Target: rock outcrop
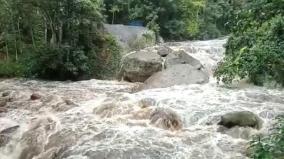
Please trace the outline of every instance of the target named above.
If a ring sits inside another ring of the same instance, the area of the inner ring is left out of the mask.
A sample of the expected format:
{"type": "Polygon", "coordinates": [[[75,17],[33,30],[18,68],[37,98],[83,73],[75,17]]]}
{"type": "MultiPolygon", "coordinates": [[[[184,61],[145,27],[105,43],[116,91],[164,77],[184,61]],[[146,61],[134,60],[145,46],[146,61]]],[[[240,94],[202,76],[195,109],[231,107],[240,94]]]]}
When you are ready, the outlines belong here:
{"type": "Polygon", "coordinates": [[[203,66],[200,61],[194,58],[182,50],[176,51],[164,45],[153,47],[144,49],[140,51],[133,52],[129,54],[123,59],[120,74],[120,78],[127,81],[132,82],[144,82],[145,85],[139,88],[147,89],[152,88],[163,88],[172,86],[177,85],[197,84],[201,84],[209,82],[209,75],[204,71],[203,66]]]}
{"type": "Polygon", "coordinates": [[[238,111],[240,112],[236,112],[228,113],[226,114],[221,117],[221,122],[220,120],[219,125],[221,125],[227,128],[232,128],[236,126],[243,127],[251,127],[256,129],[260,129],[262,126],[263,121],[255,114],[251,112],[247,111],[238,111]]]}

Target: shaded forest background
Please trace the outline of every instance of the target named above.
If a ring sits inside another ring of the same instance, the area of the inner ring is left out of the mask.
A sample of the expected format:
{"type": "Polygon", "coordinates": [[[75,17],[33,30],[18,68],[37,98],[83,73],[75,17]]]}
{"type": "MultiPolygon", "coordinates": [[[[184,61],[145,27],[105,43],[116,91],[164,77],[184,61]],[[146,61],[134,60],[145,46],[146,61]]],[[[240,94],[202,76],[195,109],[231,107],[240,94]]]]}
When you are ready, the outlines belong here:
{"type": "Polygon", "coordinates": [[[284,5],[283,0],[167,0],[59,0],[0,0],[0,52],[1,57],[0,66],[0,77],[25,76],[56,80],[76,80],[93,78],[108,79],[115,77],[121,56],[119,47],[113,38],[104,31],[103,24],[138,24],[147,27],[155,32],[157,36],[161,36],[167,41],[193,40],[198,39],[203,40],[216,38],[224,36],[230,36],[226,53],[227,57],[219,66],[215,74],[219,80],[229,84],[234,78],[249,78],[251,82],[261,85],[267,81],[274,81],[283,85],[283,49],[283,19],[284,5]]]}

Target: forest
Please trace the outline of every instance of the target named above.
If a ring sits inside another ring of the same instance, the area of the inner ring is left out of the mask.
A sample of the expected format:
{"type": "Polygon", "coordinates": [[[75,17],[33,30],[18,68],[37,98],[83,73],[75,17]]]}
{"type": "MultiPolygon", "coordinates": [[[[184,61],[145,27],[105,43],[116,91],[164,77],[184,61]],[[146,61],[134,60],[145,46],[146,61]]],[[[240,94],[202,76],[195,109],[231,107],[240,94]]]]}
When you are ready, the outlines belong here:
{"type": "MultiPolygon", "coordinates": [[[[87,79],[116,79],[121,59],[121,49],[113,37],[105,31],[104,24],[118,24],[131,25],[134,21],[155,32],[156,36],[160,36],[167,42],[193,40],[204,40],[227,37],[226,51],[224,60],[219,63],[214,75],[220,83],[230,84],[236,79],[245,79],[258,86],[263,86],[267,83],[272,83],[276,86],[284,86],[284,0],[47,0],[0,0],[0,78],[22,77],[64,81],[69,80],[77,81],[87,79]]],[[[279,122],[275,127],[276,133],[264,138],[257,138],[251,142],[252,157],[259,159],[272,159],[282,157],[284,144],[284,124],[283,117],[279,117],[279,122]]]]}
{"type": "Polygon", "coordinates": [[[103,31],[103,23],[116,24],[128,24],[134,21],[141,21],[143,25],[154,31],[168,41],[173,41],[189,39],[210,39],[228,35],[234,12],[243,6],[244,2],[236,0],[232,1],[220,0],[179,0],[175,1],[169,0],[142,0],[138,1],[130,0],[126,1],[122,0],[61,0],[63,1],[52,0],[47,2],[43,0],[1,0],[0,13],[0,48],[1,58],[6,60],[1,60],[0,71],[0,76],[5,77],[23,76],[28,77],[35,77],[54,80],[76,80],[94,77],[100,79],[111,78],[116,74],[118,65],[120,60],[120,49],[117,45],[112,37],[103,31]]]}

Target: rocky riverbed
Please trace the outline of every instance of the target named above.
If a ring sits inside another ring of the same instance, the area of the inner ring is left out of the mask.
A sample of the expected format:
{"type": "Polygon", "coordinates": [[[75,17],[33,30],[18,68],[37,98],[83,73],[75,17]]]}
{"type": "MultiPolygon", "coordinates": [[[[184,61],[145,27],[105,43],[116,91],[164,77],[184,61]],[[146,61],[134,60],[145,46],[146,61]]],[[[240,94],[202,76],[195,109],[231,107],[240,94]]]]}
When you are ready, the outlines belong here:
{"type": "MultiPolygon", "coordinates": [[[[212,76],[210,82],[205,84],[182,85],[165,88],[149,89],[137,92],[138,83],[93,80],[76,82],[53,82],[23,79],[0,79],[0,159],[7,159],[242,159],[246,158],[248,142],[253,135],[268,132],[272,125],[276,116],[284,111],[284,90],[270,89],[248,85],[241,85],[235,88],[227,88],[217,85],[212,76]],[[222,120],[233,112],[245,112],[253,117],[247,119],[251,122],[247,126],[240,122],[231,127],[227,123],[228,128],[222,126],[222,120]]],[[[223,57],[225,40],[214,40],[210,41],[173,43],[168,45],[174,50],[183,50],[200,61],[210,75],[215,66],[223,57]]]]}

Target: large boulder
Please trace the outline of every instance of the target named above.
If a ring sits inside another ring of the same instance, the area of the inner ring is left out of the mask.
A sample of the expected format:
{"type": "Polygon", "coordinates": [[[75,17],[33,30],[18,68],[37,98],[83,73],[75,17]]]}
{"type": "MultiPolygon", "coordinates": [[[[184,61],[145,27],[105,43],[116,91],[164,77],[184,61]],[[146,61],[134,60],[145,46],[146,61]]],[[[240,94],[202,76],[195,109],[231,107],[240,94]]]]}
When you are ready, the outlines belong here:
{"type": "Polygon", "coordinates": [[[250,127],[258,129],[260,129],[262,125],[263,121],[255,114],[251,112],[247,111],[237,111],[239,112],[235,112],[224,114],[226,115],[221,116],[221,120],[219,123],[219,125],[221,125],[227,128],[232,128],[236,126],[243,127],[250,127]]]}
{"type": "Polygon", "coordinates": [[[140,89],[163,88],[178,85],[197,84],[201,84],[209,82],[209,75],[204,71],[203,66],[198,60],[188,54],[184,51],[175,51],[169,47],[164,45],[160,45],[162,46],[151,47],[138,51],[133,52],[127,55],[123,59],[119,78],[123,79],[130,82],[144,82],[146,86],[138,88],[140,89]]]}
{"type": "Polygon", "coordinates": [[[162,60],[161,56],[158,55],[156,50],[149,49],[146,49],[132,53],[128,55],[123,59],[121,69],[120,76],[122,76],[124,80],[131,82],[143,82],[149,78],[153,74],[162,70],[162,60]]]}
{"type": "Polygon", "coordinates": [[[145,27],[139,26],[131,26],[116,24],[115,25],[105,24],[104,26],[105,30],[113,36],[121,47],[123,48],[125,54],[126,53],[129,51],[138,50],[151,46],[152,46],[156,44],[156,37],[154,32],[145,27]]]}
{"type": "Polygon", "coordinates": [[[209,78],[208,74],[203,71],[196,68],[188,64],[177,64],[179,65],[174,65],[167,69],[162,71],[155,74],[145,81],[145,85],[141,87],[143,88],[141,89],[163,88],[169,87],[177,85],[199,84],[209,83],[209,78]]]}

